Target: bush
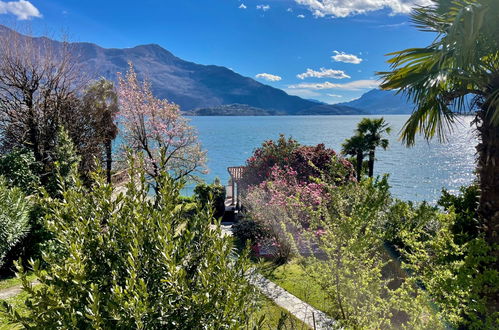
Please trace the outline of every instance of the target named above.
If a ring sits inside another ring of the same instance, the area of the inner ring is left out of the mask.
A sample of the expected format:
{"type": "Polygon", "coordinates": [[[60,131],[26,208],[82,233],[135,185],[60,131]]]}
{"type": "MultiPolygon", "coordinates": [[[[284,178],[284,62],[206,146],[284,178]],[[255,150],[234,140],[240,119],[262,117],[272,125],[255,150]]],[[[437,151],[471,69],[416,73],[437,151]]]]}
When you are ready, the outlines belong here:
{"type": "Polygon", "coordinates": [[[284,135],[280,135],[279,139],[275,142],[271,140],[264,142],[261,147],[256,149],[251,157],[247,160],[242,181],[243,185],[243,189],[252,186],[257,185],[265,181],[269,180],[272,175],[272,170],[275,166],[282,169],[289,167],[296,171],[296,177],[298,181],[309,182],[314,180],[310,178],[323,178],[328,181],[342,184],[354,180],[354,170],[352,164],[348,161],[338,156],[334,150],[326,148],[323,143],[316,146],[302,146],[295,140],[291,138],[286,139],[284,135]]]}
{"type": "Polygon", "coordinates": [[[261,224],[250,219],[243,219],[237,223],[232,226],[233,235],[237,238],[242,242],[250,241],[251,243],[255,243],[260,240],[264,239],[267,235],[267,232],[261,224]]]}
{"type": "Polygon", "coordinates": [[[438,201],[438,205],[442,206],[447,211],[453,211],[456,215],[456,220],[452,226],[452,230],[455,236],[456,243],[461,245],[477,237],[479,233],[478,209],[479,201],[479,189],[478,185],[474,184],[473,185],[460,187],[460,195],[454,195],[450,193],[445,189],[442,190],[442,195],[438,201]]]}
{"type": "Polygon", "coordinates": [[[10,152],[1,156],[0,159],[0,173],[5,179],[7,184],[11,187],[17,187],[23,190],[27,194],[33,194],[40,185],[40,180],[41,166],[36,161],[33,153],[31,150],[24,148],[16,148],[10,152]]]}
{"type": "Polygon", "coordinates": [[[5,256],[28,232],[30,228],[29,223],[29,219],[30,205],[22,191],[18,188],[8,188],[5,179],[0,178],[0,269],[3,265],[5,256]]]}
{"type": "Polygon", "coordinates": [[[179,193],[182,187],[164,173],[159,178],[162,187],[152,200],[144,174],[131,173],[132,180],[124,194],[114,195],[113,188],[98,177],[92,189],[87,189],[76,179],[74,189],[62,191],[62,200],[47,199],[49,210],[47,225],[62,253],[47,252],[43,259],[48,265],[45,271],[40,270],[40,260],[31,264],[40,283],[34,290],[22,273],[23,289],[28,295],[25,312],[20,315],[7,306],[7,311],[12,320],[29,327],[44,329],[63,328],[94,329],[215,329],[234,328],[247,321],[252,302],[252,291],[245,277],[249,266],[245,255],[234,259],[231,239],[222,237],[220,227],[211,227],[212,215],[209,210],[198,208],[193,217],[186,217],[182,209],[185,204],[179,203],[179,193]]]}
{"type": "Polygon", "coordinates": [[[219,218],[223,216],[225,211],[225,200],[226,196],[225,187],[221,185],[217,180],[212,185],[203,183],[197,185],[194,190],[195,197],[200,204],[204,207],[209,205],[214,208],[214,217],[219,218]]]}

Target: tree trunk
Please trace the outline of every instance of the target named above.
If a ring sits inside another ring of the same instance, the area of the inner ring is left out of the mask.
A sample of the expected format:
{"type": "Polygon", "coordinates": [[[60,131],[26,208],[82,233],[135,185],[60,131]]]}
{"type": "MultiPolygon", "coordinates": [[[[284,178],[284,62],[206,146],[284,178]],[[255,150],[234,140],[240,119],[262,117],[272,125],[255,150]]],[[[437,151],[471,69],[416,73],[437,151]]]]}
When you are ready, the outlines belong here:
{"type": "MultiPolygon", "coordinates": [[[[478,212],[481,224],[481,230],[485,233],[485,238],[488,244],[492,249],[490,254],[496,257],[493,267],[497,270],[499,267],[499,250],[498,246],[499,238],[499,143],[499,127],[492,124],[490,119],[493,111],[488,110],[489,116],[484,110],[479,112],[478,117],[480,119],[478,129],[481,140],[477,147],[478,157],[478,166],[477,170],[479,178],[480,190],[480,198],[478,212]]],[[[497,312],[499,308],[499,296],[495,295],[488,299],[488,305],[493,311],[497,312]]]]}
{"type": "Polygon", "coordinates": [[[375,154],[375,150],[373,149],[372,148],[369,152],[369,159],[368,163],[369,171],[368,175],[369,177],[373,177],[374,171],[374,166],[375,154]]]}
{"type": "Polygon", "coordinates": [[[360,150],[358,153],[357,151],[356,164],[357,180],[359,183],[361,179],[361,175],[363,163],[363,154],[360,150]]]}
{"type": "Polygon", "coordinates": [[[110,185],[111,181],[112,161],[112,142],[111,140],[107,140],[105,145],[106,153],[106,169],[107,181],[110,185]]]}

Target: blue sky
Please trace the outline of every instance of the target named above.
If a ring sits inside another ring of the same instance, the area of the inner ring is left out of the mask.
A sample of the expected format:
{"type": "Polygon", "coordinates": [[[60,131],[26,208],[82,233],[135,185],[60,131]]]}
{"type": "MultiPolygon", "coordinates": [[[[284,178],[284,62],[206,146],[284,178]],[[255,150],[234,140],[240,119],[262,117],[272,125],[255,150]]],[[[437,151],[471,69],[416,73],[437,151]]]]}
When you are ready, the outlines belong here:
{"type": "Polygon", "coordinates": [[[151,43],[159,44],[180,58],[202,64],[213,64],[225,66],[245,76],[251,77],[292,94],[331,103],[345,102],[356,98],[377,85],[376,71],[388,70],[386,53],[411,47],[426,46],[435,35],[418,31],[410,25],[407,13],[416,5],[428,5],[432,0],[166,0],[117,1],[111,0],[60,0],[56,1],[38,0],[20,0],[0,1],[0,24],[23,29],[27,26],[35,34],[47,34],[56,38],[64,34],[72,41],[85,41],[95,43],[107,48],[122,48],[151,43]]]}

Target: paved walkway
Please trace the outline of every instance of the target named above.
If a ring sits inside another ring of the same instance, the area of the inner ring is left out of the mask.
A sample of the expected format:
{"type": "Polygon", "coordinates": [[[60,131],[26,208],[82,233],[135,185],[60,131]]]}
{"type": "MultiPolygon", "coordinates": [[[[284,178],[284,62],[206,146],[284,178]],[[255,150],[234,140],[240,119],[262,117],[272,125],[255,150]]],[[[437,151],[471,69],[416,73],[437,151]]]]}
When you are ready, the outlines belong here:
{"type": "Polygon", "coordinates": [[[283,308],[313,329],[339,329],[341,328],[334,320],[330,318],[324,313],[316,309],[307,303],[301,300],[287,291],[261,275],[256,273],[255,273],[250,276],[250,283],[256,287],[266,296],[274,301],[278,305],[283,308]]]}
{"type": "MultiPolygon", "coordinates": [[[[253,272],[249,277],[250,283],[256,287],[266,296],[274,301],[278,305],[286,310],[313,329],[340,329],[339,325],[334,320],[330,318],[324,313],[318,310],[307,303],[301,300],[284,289],[256,272],[253,272]]],[[[232,224],[228,223],[223,223],[221,226],[222,235],[228,235],[232,236],[232,224]]]]}
{"type": "MultiPolygon", "coordinates": [[[[19,284],[8,288],[0,290],[0,300],[4,300],[12,297],[17,295],[18,294],[22,291],[22,286],[19,284]]],[[[38,281],[34,281],[30,284],[35,285],[39,284],[39,282],[38,281]]]]}

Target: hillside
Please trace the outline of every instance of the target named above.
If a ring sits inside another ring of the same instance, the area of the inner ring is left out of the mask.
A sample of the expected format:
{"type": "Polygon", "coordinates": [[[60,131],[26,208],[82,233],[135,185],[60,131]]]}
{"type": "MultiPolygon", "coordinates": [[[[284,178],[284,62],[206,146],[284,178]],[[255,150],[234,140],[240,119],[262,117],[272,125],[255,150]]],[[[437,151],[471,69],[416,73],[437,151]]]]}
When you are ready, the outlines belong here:
{"type": "Polygon", "coordinates": [[[337,104],[340,105],[347,106],[362,110],[369,114],[410,114],[415,106],[405,98],[407,97],[400,94],[396,94],[395,91],[386,91],[379,89],[374,89],[364,94],[358,99],[348,102],[337,104]]]}
{"type": "MultiPolygon", "coordinates": [[[[353,109],[335,105],[320,105],[316,102],[289,95],[281,90],[261,83],[251,78],[243,76],[223,66],[209,65],[202,65],[180,59],[167,50],[156,44],[142,45],[131,48],[119,49],[106,49],[92,43],[72,43],[71,48],[77,58],[83,72],[90,78],[104,77],[111,80],[116,80],[116,72],[126,72],[130,60],[133,64],[140,79],[147,78],[151,83],[154,94],[160,98],[165,98],[178,104],[184,110],[217,107],[222,105],[243,104],[275,113],[281,113],[290,115],[323,113],[328,114],[342,114],[345,109],[350,114],[358,114],[363,112],[353,109]]],[[[48,42],[52,47],[57,48],[61,46],[60,42],[44,38],[35,38],[36,40],[48,42]]],[[[4,26],[0,25],[0,33],[17,33],[4,26]]],[[[30,38],[25,35],[21,38],[30,38]]]]}

